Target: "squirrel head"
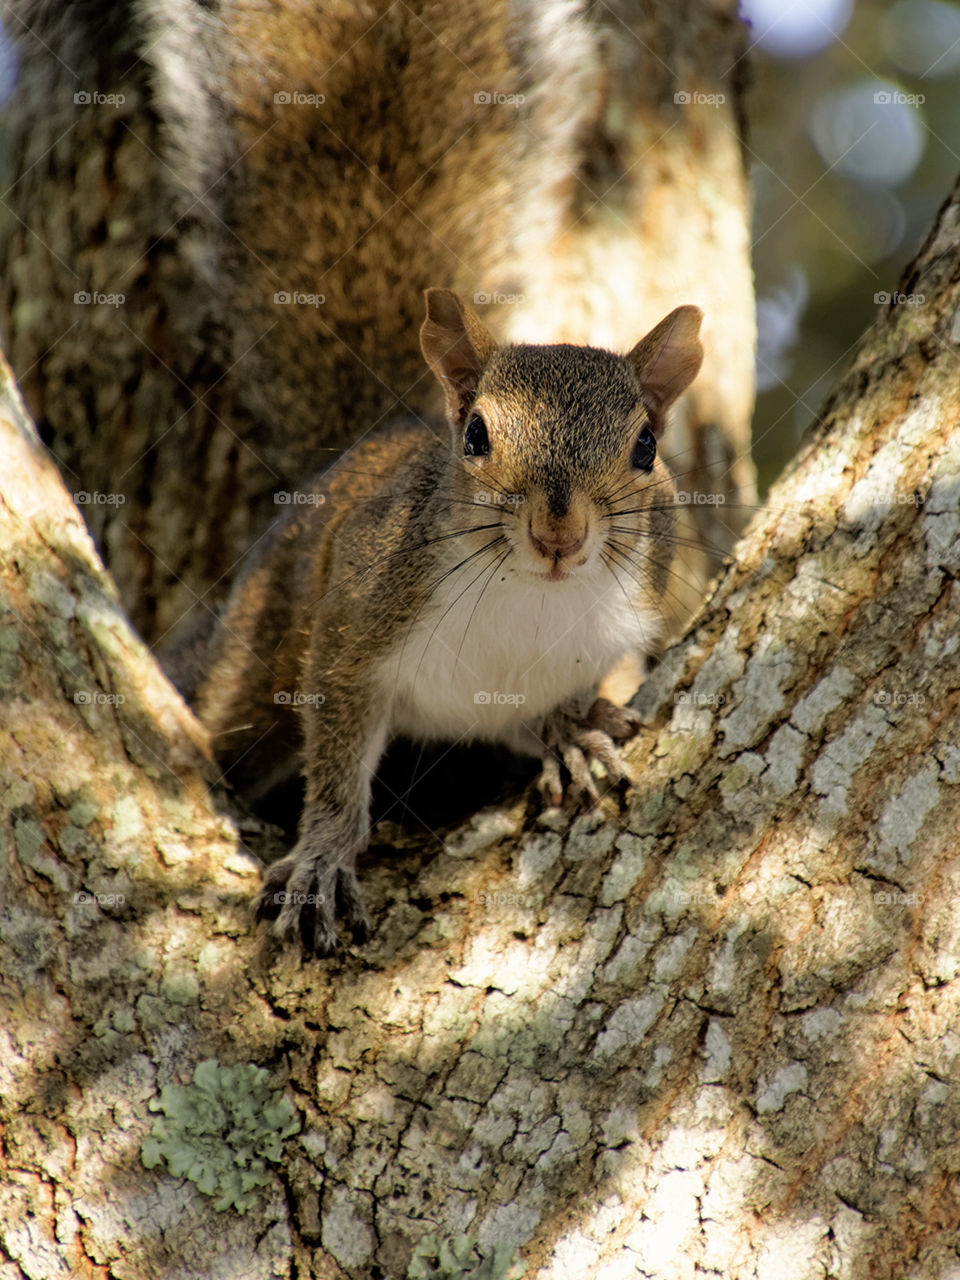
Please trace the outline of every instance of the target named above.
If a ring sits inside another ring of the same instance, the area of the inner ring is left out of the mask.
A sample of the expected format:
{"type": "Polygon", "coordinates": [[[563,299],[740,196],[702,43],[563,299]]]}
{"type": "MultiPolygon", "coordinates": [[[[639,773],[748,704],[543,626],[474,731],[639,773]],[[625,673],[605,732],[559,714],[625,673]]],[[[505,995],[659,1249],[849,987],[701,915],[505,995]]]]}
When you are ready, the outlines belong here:
{"type": "Polygon", "coordinates": [[[511,537],[522,568],[555,581],[568,576],[606,547],[613,527],[643,533],[643,508],[663,510],[673,499],[672,481],[657,452],[667,409],[696,376],[704,356],[698,333],[703,313],[694,305],[676,308],[624,356],[589,346],[498,344],[464,299],[448,289],[426,290],[426,317],[420,331],[422,353],[444,391],[455,462],[474,501],[512,510],[520,519],[511,537]]]}

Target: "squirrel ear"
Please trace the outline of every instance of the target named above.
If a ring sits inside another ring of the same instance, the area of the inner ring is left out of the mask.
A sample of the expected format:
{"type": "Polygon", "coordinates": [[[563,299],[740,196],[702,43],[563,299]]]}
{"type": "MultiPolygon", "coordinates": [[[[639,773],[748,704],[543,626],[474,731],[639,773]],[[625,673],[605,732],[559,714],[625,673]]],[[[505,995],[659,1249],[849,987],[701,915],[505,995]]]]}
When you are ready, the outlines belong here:
{"type": "Polygon", "coordinates": [[[639,380],[652,415],[655,435],[662,431],[664,414],[670,405],[687,387],[699,371],[704,352],[698,335],[703,313],[697,306],[685,305],[674,310],[631,350],[626,358],[631,364],[639,380]]]}
{"type": "Polygon", "coordinates": [[[454,425],[462,425],[468,409],[474,398],[481,374],[497,348],[493,337],[472,310],[458,294],[446,289],[429,287],[425,292],[426,316],[420,331],[420,341],[423,355],[444,391],[448,416],[454,425]]]}

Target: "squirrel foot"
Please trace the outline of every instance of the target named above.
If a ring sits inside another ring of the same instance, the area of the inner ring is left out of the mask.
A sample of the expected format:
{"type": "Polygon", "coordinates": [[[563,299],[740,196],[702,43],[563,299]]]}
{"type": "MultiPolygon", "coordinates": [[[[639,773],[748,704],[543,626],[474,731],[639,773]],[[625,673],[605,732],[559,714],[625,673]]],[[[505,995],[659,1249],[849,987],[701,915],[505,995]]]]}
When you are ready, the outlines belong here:
{"type": "Polygon", "coordinates": [[[599,793],[590,769],[592,761],[600,761],[613,783],[631,779],[614,740],[626,740],[638,732],[641,722],[639,715],[628,708],[617,706],[604,698],[597,698],[584,717],[579,716],[568,707],[559,708],[544,720],[542,736],[546,751],[543,757],[543,769],[537,781],[537,787],[545,804],[557,806],[563,804],[564,788],[561,773],[561,760],[570,776],[570,783],[566,789],[577,801],[591,807],[599,802],[599,793]]]}
{"type": "Polygon", "coordinates": [[[264,874],[264,883],[254,905],[257,921],[273,920],[273,934],[286,941],[301,939],[305,948],[320,956],[332,955],[339,944],[334,922],[338,916],[346,921],[355,942],[362,942],[369,936],[370,926],[355,869],[343,865],[331,866],[322,857],[306,856],[297,847],[286,857],[268,867],[264,874]]]}

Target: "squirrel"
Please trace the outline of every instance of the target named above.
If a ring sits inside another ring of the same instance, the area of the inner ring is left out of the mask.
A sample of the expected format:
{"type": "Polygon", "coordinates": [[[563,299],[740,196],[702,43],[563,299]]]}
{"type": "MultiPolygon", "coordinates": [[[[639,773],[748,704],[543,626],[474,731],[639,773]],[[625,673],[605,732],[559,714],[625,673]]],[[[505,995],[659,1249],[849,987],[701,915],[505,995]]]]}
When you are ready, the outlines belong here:
{"type": "Polygon", "coordinates": [[[402,423],[372,433],[315,478],[268,533],[236,584],[209,644],[195,701],[227,778],[254,802],[302,770],[306,794],[296,846],[267,869],[255,911],[282,939],[301,937],[308,950],[327,955],[337,946],[337,916],[359,941],[370,931],[355,864],[369,840],[371,782],[389,739],[493,741],[543,760],[538,787],[546,802],[598,800],[589,764],[597,760],[615,782],[628,776],[615,743],[637,731],[636,714],[596,696],[606,669],[628,651],[652,652],[661,627],[660,607],[673,554],[676,519],[673,482],[658,453],[667,408],[696,376],[703,358],[698,307],[679,306],[624,356],[590,346],[498,344],[470,306],[450,289],[429,288],[420,336],[422,355],[443,390],[449,434],[445,440],[424,422],[402,423]]]}

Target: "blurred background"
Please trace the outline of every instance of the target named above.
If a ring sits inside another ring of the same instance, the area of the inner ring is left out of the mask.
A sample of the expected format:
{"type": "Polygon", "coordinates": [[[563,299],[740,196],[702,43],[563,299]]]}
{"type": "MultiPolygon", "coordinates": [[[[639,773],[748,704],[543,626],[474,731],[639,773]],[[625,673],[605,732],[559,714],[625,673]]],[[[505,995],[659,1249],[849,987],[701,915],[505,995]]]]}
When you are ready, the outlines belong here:
{"type": "Polygon", "coordinates": [[[747,101],[758,322],[758,396],[752,435],[762,494],[791,456],[857,341],[899,279],[960,171],[960,5],[934,0],[741,0],[741,14],[751,24],[751,89],[747,101]]]}
{"type": "MultiPolygon", "coordinates": [[[[753,202],[753,247],[758,313],[757,400],[752,443],[762,495],[788,461],[859,338],[896,284],[960,171],[960,4],[941,0],[740,0],[740,12],[750,28],[748,115],[748,150],[753,202]]],[[[0,28],[0,107],[16,84],[15,62],[0,28]]],[[[4,137],[0,130],[0,175],[7,172],[4,137]]]]}

